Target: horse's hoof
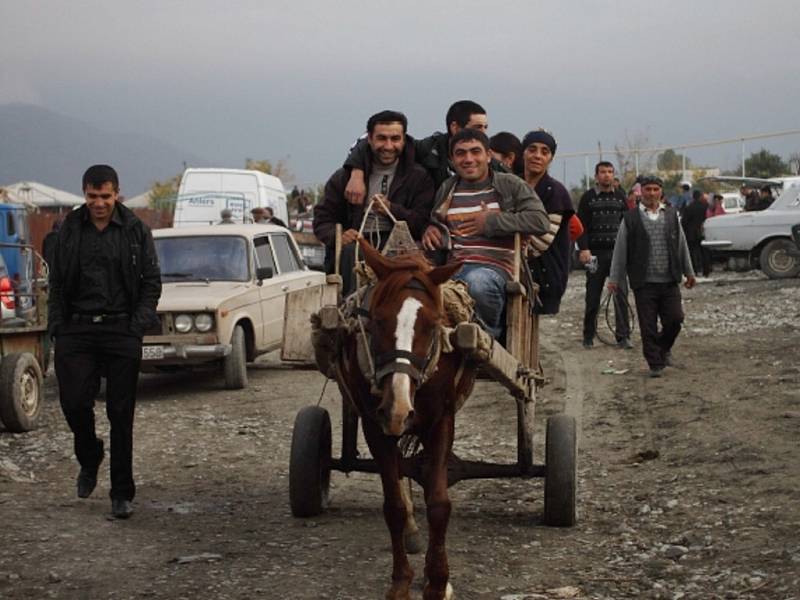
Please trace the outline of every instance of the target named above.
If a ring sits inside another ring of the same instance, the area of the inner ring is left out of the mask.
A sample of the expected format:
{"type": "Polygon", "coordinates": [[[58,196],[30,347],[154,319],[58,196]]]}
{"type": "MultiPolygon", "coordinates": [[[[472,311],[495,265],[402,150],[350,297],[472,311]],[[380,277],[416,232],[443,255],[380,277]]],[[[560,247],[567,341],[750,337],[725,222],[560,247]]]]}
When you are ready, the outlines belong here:
{"type": "Polygon", "coordinates": [[[405,549],[408,554],[419,554],[423,549],[423,544],[422,537],[418,530],[414,532],[406,533],[404,535],[404,543],[405,549]]]}
{"type": "Polygon", "coordinates": [[[411,600],[409,586],[399,587],[396,585],[392,585],[392,587],[386,592],[385,597],[386,600],[411,600]]]}
{"type": "Polygon", "coordinates": [[[452,585],[448,582],[446,585],[445,591],[443,595],[437,593],[430,589],[430,588],[427,584],[424,589],[423,596],[424,600],[454,600],[455,597],[452,585]]]}

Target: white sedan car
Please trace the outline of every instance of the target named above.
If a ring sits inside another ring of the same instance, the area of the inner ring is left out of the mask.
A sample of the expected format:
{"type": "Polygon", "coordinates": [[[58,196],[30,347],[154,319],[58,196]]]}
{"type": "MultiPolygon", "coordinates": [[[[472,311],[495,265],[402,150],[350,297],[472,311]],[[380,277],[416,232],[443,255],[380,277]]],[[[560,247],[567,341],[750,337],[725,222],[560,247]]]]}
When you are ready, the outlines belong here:
{"type": "Polygon", "coordinates": [[[262,354],[281,348],[284,332],[286,299],[289,294],[302,290],[321,293],[325,283],[325,274],[307,269],[289,231],[276,225],[221,225],[153,230],[154,240],[161,267],[163,289],[157,310],[161,326],[146,333],[143,344],[142,370],[163,370],[217,363],[223,367],[226,388],[242,388],[247,386],[246,364],[262,354]]]}
{"type": "Polygon", "coordinates": [[[703,245],[709,248],[716,254],[743,260],[751,267],[761,269],[769,278],[783,278],[796,277],[800,272],[800,263],[792,237],[792,227],[800,223],[800,186],[796,185],[785,189],[769,208],[759,211],[717,216],[706,220],[704,227],[705,238],[703,245]]]}

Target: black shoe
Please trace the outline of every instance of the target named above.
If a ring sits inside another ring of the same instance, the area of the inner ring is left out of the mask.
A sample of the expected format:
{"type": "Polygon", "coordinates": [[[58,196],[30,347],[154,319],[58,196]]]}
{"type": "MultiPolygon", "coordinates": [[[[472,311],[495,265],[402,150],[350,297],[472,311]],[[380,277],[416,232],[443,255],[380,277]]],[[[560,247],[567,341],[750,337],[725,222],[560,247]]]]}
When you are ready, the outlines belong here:
{"type": "Polygon", "coordinates": [[[662,375],[664,368],[665,367],[651,367],[649,373],[649,377],[654,378],[660,378],[662,375]]]}
{"type": "Polygon", "coordinates": [[[585,349],[589,349],[593,348],[594,344],[593,343],[593,338],[584,338],[583,342],[583,346],[585,349]]]}
{"type": "Polygon", "coordinates": [[[112,498],[112,515],[118,519],[128,519],[133,513],[132,505],[130,500],[119,498],[112,498]]]}
{"type": "Polygon", "coordinates": [[[104,457],[103,441],[98,439],[98,451],[99,455],[96,466],[92,468],[86,467],[81,467],[77,480],[77,494],[79,498],[87,498],[91,495],[97,484],[97,474],[104,457]]]}
{"type": "Polygon", "coordinates": [[[618,347],[622,349],[629,350],[633,349],[634,347],[629,338],[625,337],[618,341],[618,347]]]}

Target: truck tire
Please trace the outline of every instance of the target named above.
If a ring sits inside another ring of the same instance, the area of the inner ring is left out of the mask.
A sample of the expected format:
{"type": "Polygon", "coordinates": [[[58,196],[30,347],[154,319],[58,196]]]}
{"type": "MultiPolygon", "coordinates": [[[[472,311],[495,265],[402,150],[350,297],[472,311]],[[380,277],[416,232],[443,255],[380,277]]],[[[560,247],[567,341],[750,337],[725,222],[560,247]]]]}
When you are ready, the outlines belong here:
{"type": "Polygon", "coordinates": [[[17,433],[28,431],[36,427],[41,413],[43,394],[43,378],[41,369],[35,357],[29,353],[13,353],[3,357],[0,366],[0,418],[9,431],[17,433]]]}
{"type": "Polygon", "coordinates": [[[225,386],[228,389],[242,389],[246,387],[248,382],[246,364],[246,353],[245,332],[241,325],[235,325],[231,340],[231,353],[223,359],[223,363],[225,386]]]}
{"type": "Polygon", "coordinates": [[[800,274],[800,260],[795,256],[793,251],[797,249],[794,244],[790,239],[774,239],[765,245],[760,254],[759,260],[761,269],[770,279],[785,278],[792,278],[800,274]]]}

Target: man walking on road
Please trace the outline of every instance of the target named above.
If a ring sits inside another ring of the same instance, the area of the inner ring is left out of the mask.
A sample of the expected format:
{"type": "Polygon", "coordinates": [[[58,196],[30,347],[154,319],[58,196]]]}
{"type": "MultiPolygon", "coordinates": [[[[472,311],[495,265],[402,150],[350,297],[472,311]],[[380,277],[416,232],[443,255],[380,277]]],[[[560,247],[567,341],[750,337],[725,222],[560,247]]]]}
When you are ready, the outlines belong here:
{"type": "Polygon", "coordinates": [[[74,436],[74,451],[81,468],[77,480],[77,497],[87,498],[96,486],[98,469],[104,457],[104,443],[95,434],[94,400],[100,388],[100,377],[106,377],[106,411],[110,424],[110,462],[112,513],[115,518],[130,518],[135,490],[132,465],[134,409],[144,330],[157,321],[156,308],[161,292],[160,272],[151,231],[130,210],[118,202],[119,186],[117,173],[108,165],[93,165],[83,175],[84,205],[67,216],[59,232],[50,273],[49,318],[50,335],[55,341],[55,370],[59,385],[61,409],[74,436]]]}
{"type": "Polygon", "coordinates": [[[660,377],[665,366],[669,365],[671,349],[680,331],[684,317],[679,286],[682,276],[686,277],[685,288],[690,289],[696,284],[685,236],[678,220],[677,210],[660,204],[663,185],[659,177],[649,176],[642,179],[642,201],[639,208],[627,212],[620,225],[613,255],[608,287],[611,292],[616,292],[626,273],[634,293],[642,340],[644,356],[649,366],[651,377],[660,377]],[[661,332],[657,329],[661,319],[661,332]]]}
{"type": "MultiPolygon", "coordinates": [[[[583,344],[586,349],[593,347],[601,298],[606,279],[610,272],[612,256],[620,224],[628,209],[625,196],[614,187],[614,167],[610,162],[602,161],[595,166],[595,175],[596,187],[585,192],[579,202],[578,217],[584,225],[584,233],[577,240],[579,251],[579,261],[584,265],[588,264],[592,256],[596,257],[597,267],[594,272],[586,270],[586,279],[585,308],[583,330],[583,344]]],[[[615,334],[618,345],[626,349],[631,349],[630,334],[630,322],[627,301],[628,291],[625,276],[618,284],[618,292],[614,297],[614,304],[616,328],[615,334]]]]}

